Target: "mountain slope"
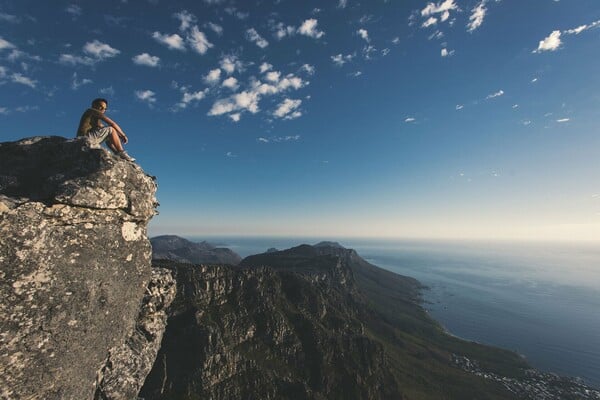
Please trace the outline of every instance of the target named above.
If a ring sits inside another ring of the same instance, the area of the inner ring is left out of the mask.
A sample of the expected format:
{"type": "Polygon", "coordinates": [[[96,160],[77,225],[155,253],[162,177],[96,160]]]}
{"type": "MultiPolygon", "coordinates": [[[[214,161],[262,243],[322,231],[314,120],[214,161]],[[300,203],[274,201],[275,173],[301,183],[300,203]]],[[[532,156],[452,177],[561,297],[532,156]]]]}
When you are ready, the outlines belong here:
{"type": "Polygon", "coordinates": [[[152,257],[156,260],[162,259],[171,260],[183,263],[198,264],[223,264],[236,265],[241,261],[241,257],[230,249],[217,247],[205,241],[199,243],[195,243],[175,235],[164,235],[151,238],[152,250],[152,257]]]}

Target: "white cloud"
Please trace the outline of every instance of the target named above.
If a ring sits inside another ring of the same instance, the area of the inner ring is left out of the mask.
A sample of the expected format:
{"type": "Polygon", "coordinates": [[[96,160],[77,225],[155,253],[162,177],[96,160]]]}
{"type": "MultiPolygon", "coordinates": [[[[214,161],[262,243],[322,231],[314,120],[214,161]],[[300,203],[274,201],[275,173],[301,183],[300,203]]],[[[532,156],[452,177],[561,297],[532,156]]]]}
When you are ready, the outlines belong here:
{"type": "Polygon", "coordinates": [[[416,120],[415,118],[411,117],[407,117],[404,121],[404,122],[409,123],[415,122],[416,120]]]}
{"type": "Polygon", "coordinates": [[[454,0],[446,0],[442,2],[437,4],[431,2],[427,4],[425,8],[421,10],[421,15],[425,17],[433,14],[449,12],[451,10],[457,10],[458,6],[454,2],[454,0]]]}
{"type": "Polygon", "coordinates": [[[86,65],[90,66],[95,64],[96,60],[90,57],[83,57],[75,55],[69,54],[61,54],[59,58],[59,62],[62,64],[75,65],[79,64],[86,65]]]}
{"type": "Polygon", "coordinates": [[[5,107],[0,107],[0,115],[7,115],[9,114],[9,110],[5,107]]]}
{"type": "Polygon", "coordinates": [[[115,92],[114,88],[112,86],[108,86],[110,87],[102,88],[99,91],[99,92],[104,95],[114,96],[115,92]]]}
{"type": "Polygon", "coordinates": [[[173,110],[176,111],[179,109],[185,109],[191,102],[203,100],[206,96],[207,89],[203,90],[205,91],[189,92],[183,89],[183,93],[181,101],[177,103],[173,110]]]}
{"type": "Polygon", "coordinates": [[[235,122],[239,122],[241,118],[241,114],[239,113],[234,113],[229,115],[229,118],[235,122]]]}
{"type": "Polygon", "coordinates": [[[232,90],[236,90],[239,87],[237,79],[233,77],[229,77],[223,81],[222,86],[226,87],[232,90]]]}
{"type": "Polygon", "coordinates": [[[445,48],[444,47],[441,51],[441,56],[444,57],[449,57],[453,55],[455,51],[453,50],[448,50],[445,48]]]}
{"type": "Polygon", "coordinates": [[[467,25],[467,31],[472,32],[481,26],[485,17],[487,10],[485,7],[486,0],[482,0],[477,6],[472,9],[472,13],[469,18],[469,22],[467,25]]]}
{"type": "Polygon", "coordinates": [[[218,35],[220,36],[222,35],[224,30],[223,27],[215,23],[209,22],[206,25],[213,31],[218,35]]]}
{"type": "Polygon", "coordinates": [[[459,104],[457,105],[456,105],[455,109],[458,110],[460,110],[464,108],[464,105],[459,104]]]}
{"type": "Polygon", "coordinates": [[[369,35],[367,30],[361,28],[361,29],[358,30],[357,33],[361,38],[368,42],[370,42],[369,35]]]}
{"type": "MultiPolygon", "coordinates": [[[[229,150],[226,154],[226,156],[230,158],[234,158],[238,156],[236,155],[230,151],[229,150]]],[[[232,119],[236,120],[233,118],[232,118],[232,119]]],[[[238,119],[239,121],[239,118],[238,119]]]]}
{"type": "Polygon", "coordinates": [[[431,17],[426,20],[426,21],[423,22],[422,27],[426,28],[431,26],[437,24],[437,18],[433,17],[431,17]]]}
{"type": "Polygon", "coordinates": [[[265,75],[265,79],[268,81],[275,83],[276,83],[279,81],[281,74],[280,72],[276,71],[270,71],[265,75]]]}
{"type": "Polygon", "coordinates": [[[186,10],[182,10],[181,12],[174,14],[175,18],[179,19],[180,21],[180,31],[185,31],[190,28],[191,24],[196,22],[196,18],[194,15],[190,13],[186,10]]]}
{"type": "Polygon", "coordinates": [[[445,22],[449,18],[450,14],[450,12],[446,10],[441,14],[440,19],[441,22],[445,22]]]}
{"type": "Polygon", "coordinates": [[[322,37],[325,33],[317,29],[318,21],[315,19],[306,19],[303,23],[298,29],[298,33],[307,36],[312,37],[317,39],[322,37]]]}
{"type": "Polygon", "coordinates": [[[154,32],[152,36],[155,40],[162,44],[166,45],[170,49],[174,49],[182,51],[185,50],[185,46],[183,38],[177,34],[167,35],[169,34],[162,34],[159,32],[154,32]]]}
{"type": "Polygon", "coordinates": [[[512,107],[514,109],[516,109],[520,106],[518,104],[514,104],[512,107]]]}
{"type": "Polygon", "coordinates": [[[564,118],[556,120],[556,122],[561,123],[569,122],[570,120],[570,118],[564,118]]]}
{"type": "Polygon", "coordinates": [[[499,90],[499,91],[494,93],[487,96],[486,99],[490,99],[498,97],[504,95],[504,91],[503,90],[499,90]]]}
{"type": "Polygon", "coordinates": [[[532,83],[534,83],[538,81],[538,78],[536,77],[532,79],[531,82],[532,83]]]}
{"type": "Polygon", "coordinates": [[[1,21],[5,21],[11,23],[20,23],[21,21],[22,20],[18,17],[14,15],[9,14],[0,12],[0,19],[1,21]]]}
{"type": "Polygon", "coordinates": [[[211,70],[207,75],[203,77],[203,80],[208,84],[213,85],[217,84],[220,80],[221,72],[222,71],[218,68],[211,70]]]}
{"type": "Polygon", "coordinates": [[[557,50],[560,46],[562,42],[560,36],[561,38],[561,33],[559,30],[555,30],[547,37],[541,41],[540,40],[537,50],[533,52],[552,51],[557,50]]]}
{"type": "Polygon", "coordinates": [[[0,78],[2,78],[6,77],[8,70],[6,67],[0,66],[0,78]]]}
{"type": "Polygon", "coordinates": [[[87,84],[91,84],[93,81],[90,79],[84,78],[78,81],[78,77],[76,72],[74,72],[72,77],[71,86],[72,90],[77,90],[78,88],[87,84]]]}
{"type": "Polygon", "coordinates": [[[309,64],[303,64],[300,69],[300,70],[305,72],[310,75],[313,75],[315,72],[315,67],[309,64]]]}
{"type": "Polygon", "coordinates": [[[150,90],[136,90],[135,93],[136,98],[141,101],[146,102],[149,104],[152,104],[156,102],[155,94],[156,93],[150,90]]]}
{"type": "Polygon", "coordinates": [[[347,5],[347,0],[339,0],[338,5],[337,7],[340,8],[345,8],[347,5]]]}
{"type": "Polygon", "coordinates": [[[272,69],[273,66],[271,64],[264,62],[259,66],[260,73],[263,73],[272,69]]]}
{"type": "Polygon", "coordinates": [[[274,26],[275,30],[275,37],[279,40],[280,40],[287,36],[291,36],[295,34],[297,30],[294,26],[286,25],[281,22],[274,26]]]}
{"type": "Polygon", "coordinates": [[[395,37],[392,41],[392,43],[396,45],[400,43],[400,39],[399,37],[395,37]]]}
{"type": "Polygon", "coordinates": [[[143,53],[138,55],[137,55],[132,58],[133,62],[138,65],[153,67],[157,67],[159,65],[160,59],[160,58],[156,56],[152,56],[147,53],[143,53]]]}
{"type": "Polygon", "coordinates": [[[262,137],[257,138],[258,141],[264,143],[279,143],[292,141],[296,141],[300,140],[301,136],[299,135],[288,135],[286,136],[273,136],[268,138],[262,137]]]}
{"type": "Polygon", "coordinates": [[[220,62],[220,66],[227,74],[231,74],[235,72],[236,70],[240,71],[243,67],[242,63],[238,60],[236,56],[232,55],[225,55],[227,56],[223,56],[220,62]]]}
{"type": "Polygon", "coordinates": [[[11,79],[13,83],[16,83],[28,86],[32,88],[35,88],[38,82],[34,80],[19,73],[14,73],[11,75],[11,79]]]}
{"type": "Polygon", "coordinates": [[[362,76],[361,75],[363,74],[362,71],[356,71],[356,72],[349,74],[349,76],[357,78],[356,77],[362,76]]]}
{"type": "Polygon", "coordinates": [[[198,53],[202,55],[206,53],[208,49],[213,47],[213,44],[208,41],[205,34],[199,30],[197,26],[193,26],[190,33],[188,34],[186,38],[191,47],[198,53]]]}
{"type": "Polygon", "coordinates": [[[246,39],[256,44],[258,47],[263,48],[267,47],[269,45],[268,41],[263,38],[254,28],[251,28],[246,31],[246,39]]]}
{"type": "Polygon", "coordinates": [[[540,53],[544,51],[555,51],[559,49],[562,43],[561,37],[564,33],[564,35],[578,35],[583,32],[590,29],[600,26],[600,19],[588,25],[582,25],[575,28],[562,31],[558,30],[554,30],[550,35],[539,42],[537,49],[532,52],[536,53],[540,53]]]}
{"type": "Polygon", "coordinates": [[[332,56],[331,57],[331,58],[335,65],[341,66],[348,62],[352,60],[354,56],[350,54],[346,55],[339,54],[332,56]]]}
{"type": "Polygon", "coordinates": [[[92,41],[94,42],[89,42],[84,45],[83,52],[97,59],[98,60],[102,60],[114,57],[121,53],[116,49],[105,43],[103,43],[97,40],[92,41]]]}
{"type": "Polygon", "coordinates": [[[529,125],[533,122],[529,120],[525,120],[524,122],[523,120],[523,125],[526,126],[527,126],[529,125]]]}
{"type": "Polygon", "coordinates": [[[6,49],[12,49],[16,47],[11,43],[0,37],[0,51],[6,49]]]}
{"type": "Polygon", "coordinates": [[[279,118],[292,119],[300,117],[302,114],[297,110],[300,106],[302,104],[302,100],[297,99],[297,100],[287,98],[278,105],[277,109],[273,113],[275,117],[279,118]]]}
{"type": "Polygon", "coordinates": [[[243,92],[230,96],[229,98],[217,100],[213,105],[208,114],[210,116],[222,115],[233,111],[246,110],[252,113],[257,113],[259,110],[258,104],[259,98],[259,93],[252,91],[243,91],[243,92]]]}
{"type": "Polygon", "coordinates": [[[82,9],[80,6],[73,4],[71,4],[65,8],[65,11],[71,15],[74,19],[78,17],[82,14],[82,9]]]}

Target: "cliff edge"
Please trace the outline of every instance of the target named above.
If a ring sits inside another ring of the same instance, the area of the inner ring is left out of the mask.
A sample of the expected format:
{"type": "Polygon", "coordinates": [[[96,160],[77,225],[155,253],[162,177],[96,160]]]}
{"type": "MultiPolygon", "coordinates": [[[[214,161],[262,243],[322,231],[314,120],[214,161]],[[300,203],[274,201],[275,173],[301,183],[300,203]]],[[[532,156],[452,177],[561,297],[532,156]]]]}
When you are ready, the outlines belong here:
{"type": "Polygon", "coordinates": [[[69,399],[118,398],[137,391],[142,383],[155,354],[145,354],[148,341],[160,341],[166,318],[154,313],[161,311],[174,293],[174,281],[162,272],[153,272],[151,266],[151,246],[146,234],[147,224],[155,213],[155,181],[136,164],[124,161],[101,149],[90,149],[84,139],[69,140],[59,137],[35,137],[0,145],[0,399],[69,399]],[[105,391],[118,394],[112,396],[103,392],[102,385],[110,385],[110,371],[124,366],[113,361],[126,352],[123,347],[130,349],[127,358],[130,381],[105,391]],[[136,339],[136,331],[144,333],[144,328],[149,334],[136,339]]]}

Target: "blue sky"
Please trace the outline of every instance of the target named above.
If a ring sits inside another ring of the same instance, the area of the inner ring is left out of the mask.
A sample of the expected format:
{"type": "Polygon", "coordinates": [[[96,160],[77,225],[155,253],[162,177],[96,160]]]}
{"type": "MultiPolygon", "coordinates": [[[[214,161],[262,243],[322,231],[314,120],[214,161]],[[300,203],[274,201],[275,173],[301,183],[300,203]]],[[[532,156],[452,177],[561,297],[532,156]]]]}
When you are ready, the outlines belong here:
{"type": "Polygon", "coordinates": [[[545,239],[598,240],[600,236],[600,5],[597,0],[540,0],[528,2],[486,0],[402,1],[236,1],[232,0],[61,2],[1,0],[0,5],[0,141],[38,135],[74,136],[79,117],[94,97],[109,99],[108,115],[119,123],[130,138],[127,149],[147,172],[158,177],[160,213],[151,224],[151,234],[214,235],[290,235],[294,236],[545,239]]]}

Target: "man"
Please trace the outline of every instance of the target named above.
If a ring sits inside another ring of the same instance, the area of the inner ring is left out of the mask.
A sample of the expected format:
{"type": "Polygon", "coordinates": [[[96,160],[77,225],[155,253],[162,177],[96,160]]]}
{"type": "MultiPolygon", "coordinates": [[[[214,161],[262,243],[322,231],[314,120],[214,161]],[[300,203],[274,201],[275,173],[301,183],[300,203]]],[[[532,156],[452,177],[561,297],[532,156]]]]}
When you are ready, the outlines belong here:
{"type": "Polygon", "coordinates": [[[122,146],[121,138],[125,144],[128,143],[128,139],[118,124],[105,115],[107,108],[107,100],[102,98],[97,98],[92,101],[91,107],[84,112],[81,118],[77,132],[77,137],[84,136],[89,138],[92,146],[99,146],[106,141],[110,149],[117,155],[123,159],[129,161],[135,161],[135,159],[129,156],[122,146]],[[103,121],[109,126],[104,126],[103,121]]]}

